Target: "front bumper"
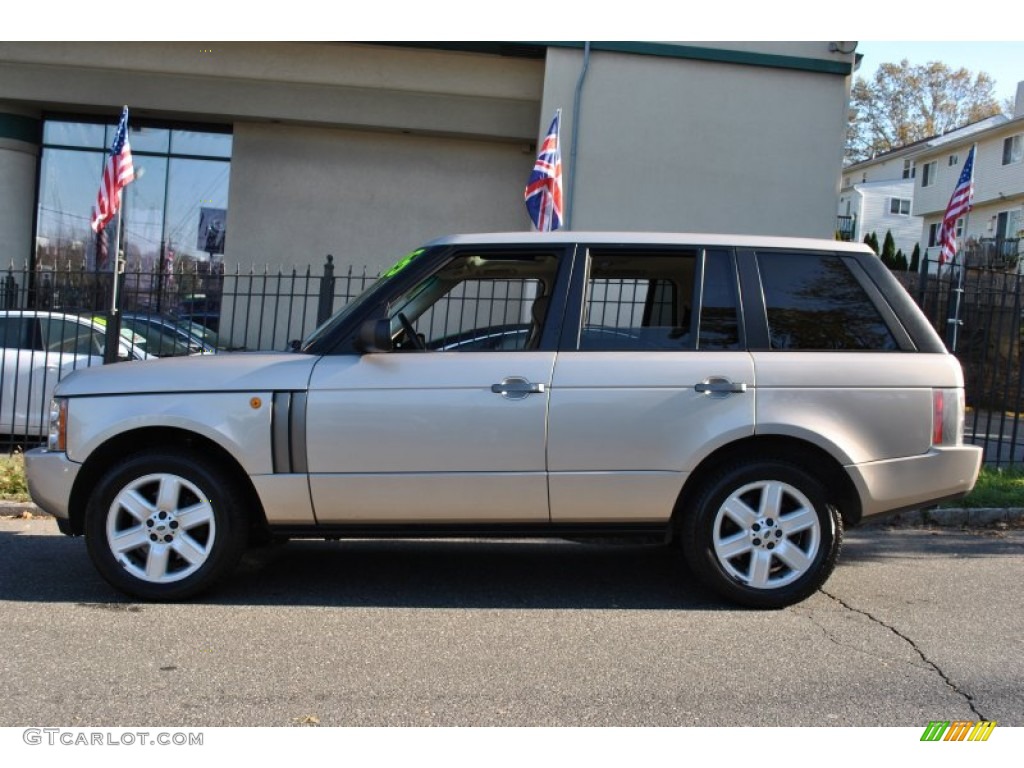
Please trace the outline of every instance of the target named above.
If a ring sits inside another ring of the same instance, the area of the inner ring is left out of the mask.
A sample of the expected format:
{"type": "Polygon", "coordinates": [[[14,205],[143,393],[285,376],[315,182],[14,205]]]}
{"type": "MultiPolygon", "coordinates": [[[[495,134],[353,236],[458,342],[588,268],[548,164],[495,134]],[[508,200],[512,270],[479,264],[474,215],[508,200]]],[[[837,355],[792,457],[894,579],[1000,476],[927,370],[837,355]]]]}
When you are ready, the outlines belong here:
{"type": "MultiPolygon", "coordinates": [[[[57,518],[59,523],[69,520],[69,512],[71,491],[78,473],[82,465],[70,460],[65,452],[54,452],[44,448],[37,448],[25,452],[25,462],[26,476],[30,494],[33,500],[41,509],[57,518]]],[[[61,523],[61,531],[68,527],[61,523]]]]}
{"type": "Polygon", "coordinates": [[[848,466],[846,468],[861,498],[863,517],[899,510],[925,507],[942,500],[961,496],[973,489],[981,466],[983,450],[976,446],[958,446],[954,447],[937,447],[922,455],[848,466]]]}

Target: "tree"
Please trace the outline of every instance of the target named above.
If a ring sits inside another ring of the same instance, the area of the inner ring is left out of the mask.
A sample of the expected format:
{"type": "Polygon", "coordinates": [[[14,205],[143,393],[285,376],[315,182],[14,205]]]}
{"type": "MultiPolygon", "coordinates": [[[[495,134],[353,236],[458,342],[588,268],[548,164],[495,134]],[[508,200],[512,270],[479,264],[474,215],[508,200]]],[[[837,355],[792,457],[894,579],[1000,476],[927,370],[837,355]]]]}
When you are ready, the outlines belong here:
{"type": "Polygon", "coordinates": [[[890,270],[897,271],[905,271],[907,268],[907,261],[905,256],[902,251],[896,249],[895,242],[891,230],[887,230],[882,247],[880,256],[881,260],[890,270]]]}
{"type": "Polygon", "coordinates": [[[877,236],[875,232],[871,232],[871,233],[865,236],[863,242],[873,249],[876,255],[880,254],[879,253],[879,248],[877,236]]]}
{"type": "Polygon", "coordinates": [[[941,61],[913,66],[905,59],[898,63],[885,63],[880,66],[870,82],[858,77],[851,91],[851,117],[847,138],[847,162],[857,162],[1001,113],[1002,109],[994,95],[994,80],[984,72],[974,74],[964,68],[953,70],[941,61]]]}
{"type": "Polygon", "coordinates": [[[916,273],[920,271],[920,247],[919,243],[915,243],[910,262],[909,270],[916,273]]]}

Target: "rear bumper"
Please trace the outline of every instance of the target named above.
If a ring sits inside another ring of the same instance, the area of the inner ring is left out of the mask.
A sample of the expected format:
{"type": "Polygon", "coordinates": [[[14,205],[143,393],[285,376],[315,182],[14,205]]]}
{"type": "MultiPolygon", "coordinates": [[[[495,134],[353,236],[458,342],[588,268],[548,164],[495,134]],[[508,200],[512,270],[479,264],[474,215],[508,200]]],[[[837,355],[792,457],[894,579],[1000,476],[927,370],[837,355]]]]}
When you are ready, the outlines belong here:
{"type": "Polygon", "coordinates": [[[63,532],[66,526],[60,523],[69,519],[69,503],[72,487],[82,465],[69,460],[64,452],[52,452],[42,447],[25,452],[26,477],[30,494],[33,500],[41,509],[57,518],[63,532]]]}
{"type": "Polygon", "coordinates": [[[928,506],[939,501],[964,495],[974,487],[982,461],[982,448],[975,446],[937,447],[922,455],[848,466],[846,468],[861,498],[863,517],[899,510],[928,506]]]}

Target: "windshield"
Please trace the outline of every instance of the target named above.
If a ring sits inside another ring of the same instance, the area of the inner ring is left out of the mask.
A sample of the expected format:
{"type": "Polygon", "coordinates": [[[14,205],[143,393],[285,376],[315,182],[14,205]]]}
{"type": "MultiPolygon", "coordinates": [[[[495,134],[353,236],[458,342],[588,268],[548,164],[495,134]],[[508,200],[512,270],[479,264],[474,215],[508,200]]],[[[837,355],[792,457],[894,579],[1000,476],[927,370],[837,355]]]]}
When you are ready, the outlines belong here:
{"type": "Polygon", "coordinates": [[[348,302],[339,310],[310,333],[302,342],[300,349],[304,351],[310,346],[330,333],[332,329],[343,323],[345,319],[366,303],[370,296],[376,294],[378,289],[392,281],[420,256],[427,252],[427,248],[420,248],[404,256],[388,269],[382,272],[378,278],[364,289],[360,294],[348,302]]]}

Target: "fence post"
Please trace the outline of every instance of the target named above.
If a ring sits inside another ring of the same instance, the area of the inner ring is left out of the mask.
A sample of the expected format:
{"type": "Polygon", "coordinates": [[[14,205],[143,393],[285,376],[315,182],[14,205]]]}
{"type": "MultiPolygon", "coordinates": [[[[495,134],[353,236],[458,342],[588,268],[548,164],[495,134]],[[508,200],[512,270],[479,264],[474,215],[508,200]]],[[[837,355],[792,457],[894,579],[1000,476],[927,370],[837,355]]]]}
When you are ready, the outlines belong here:
{"type": "Polygon", "coordinates": [[[3,280],[3,285],[2,292],[3,298],[1,303],[3,309],[11,310],[17,307],[17,296],[18,288],[17,283],[13,275],[13,261],[11,266],[3,280]]]}
{"type": "Polygon", "coordinates": [[[328,254],[326,257],[326,262],[324,266],[324,273],[321,280],[316,323],[318,326],[327,320],[332,315],[335,280],[334,273],[333,255],[328,254]]]}

